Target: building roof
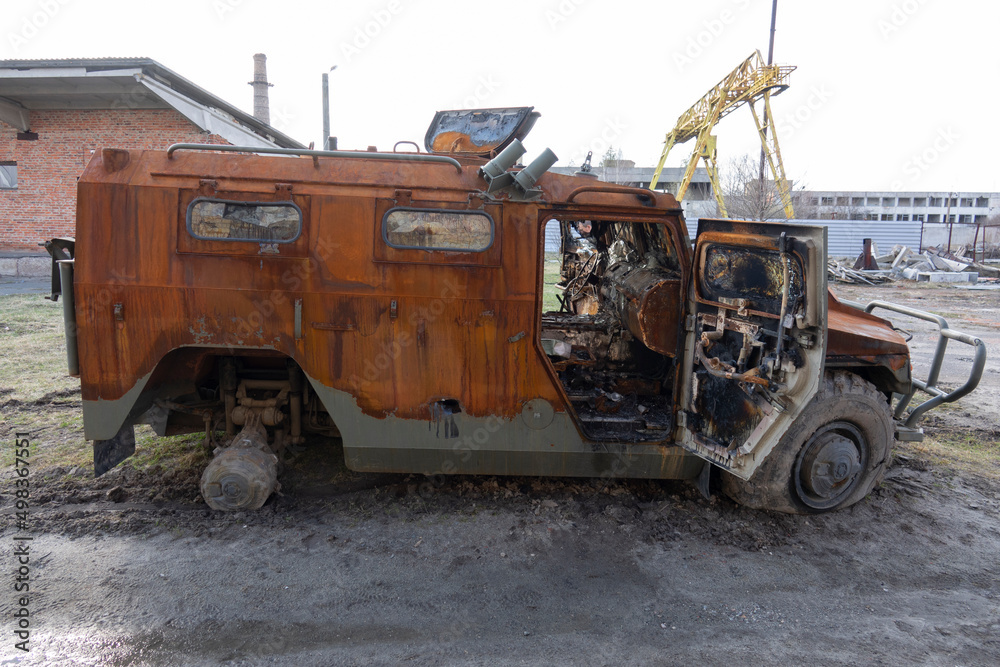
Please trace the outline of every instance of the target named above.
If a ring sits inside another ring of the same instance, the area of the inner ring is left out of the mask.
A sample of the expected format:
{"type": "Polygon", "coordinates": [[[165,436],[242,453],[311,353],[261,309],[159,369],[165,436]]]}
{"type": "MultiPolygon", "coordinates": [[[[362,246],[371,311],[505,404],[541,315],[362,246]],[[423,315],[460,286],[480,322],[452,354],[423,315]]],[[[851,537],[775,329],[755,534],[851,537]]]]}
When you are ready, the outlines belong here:
{"type": "Polygon", "coordinates": [[[174,108],[203,130],[217,134],[233,144],[259,147],[272,146],[291,148],[305,148],[302,144],[207,91],[152,59],[146,58],[98,58],[78,59],[0,60],[0,119],[24,131],[29,131],[31,111],[47,109],[112,109],[119,108],[152,109],[174,108]]]}

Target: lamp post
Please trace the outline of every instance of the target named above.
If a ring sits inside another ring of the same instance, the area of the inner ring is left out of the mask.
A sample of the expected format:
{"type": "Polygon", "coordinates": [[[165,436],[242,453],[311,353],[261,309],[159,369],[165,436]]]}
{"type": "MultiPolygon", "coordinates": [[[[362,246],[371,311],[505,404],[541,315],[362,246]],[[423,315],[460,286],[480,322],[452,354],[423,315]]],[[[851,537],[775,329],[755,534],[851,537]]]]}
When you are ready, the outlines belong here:
{"type": "Polygon", "coordinates": [[[949,193],[945,220],[948,224],[949,231],[948,236],[947,253],[951,254],[952,233],[953,227],[953,223],[950,219],[950,211],[951,203],[953,195],[957,195],[957,193],[949,193]]]}
{"type": "MultiPolygon", "coordinates": [[[[777,0],[773,0],[772,5],[767,65],[771,66],[773,62],[774,41],[776,22],[777,0]]],[[[764,193],[765,181],[765,163],[766,157],[764,145],[761,149],[759,165],[759,172],[760,190],[764,193]]],[[[763,127],[763,135],[765,138],[770,121],[765,107],[763,127]]]]}
{"type": "Polygon", "coordinates": [[[330,127],[329,79],[329,73],[337,69],[337,65],[333,65],[327,73],[322,74],[323,131],[323,150],[328,150],[335,149],[337,146],[331,146],[330,127]]]}

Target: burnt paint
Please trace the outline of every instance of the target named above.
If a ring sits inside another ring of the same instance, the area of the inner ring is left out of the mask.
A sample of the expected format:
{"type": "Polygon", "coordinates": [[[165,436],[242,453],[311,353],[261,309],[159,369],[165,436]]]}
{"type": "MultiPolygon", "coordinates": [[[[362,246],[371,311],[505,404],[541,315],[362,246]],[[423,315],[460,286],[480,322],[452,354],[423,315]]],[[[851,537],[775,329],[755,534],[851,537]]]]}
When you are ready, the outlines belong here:
{"type": "Polygon", "coordinates": [[[904,337],[892,328],[892,324],[886,320],[841,303],[830,291],[828,299],[828,355],[843,357],[869,357],[881,355],[899,355],[908,357],[908,348],[904,337]]]}
{"type": "MultiPolygon", "coordinates": [[[[651,193],[652,207],[636,205],[635,197],[588,193],[589,206],[566,201],[582,179],[547,174],[538,182],[545,192],[544,201],[498,204],[496,254],[477,265],[439,262],[432,256],[421,263],[394,256],[378,262],[377,201],[391,206],[397,189],[404,187],[429,206],[471,207],[469,194],[481,190],[480,161],[466,161],[460,174],[448,166],[385,161],[230,156],[136,151],[125,169],[107,173],[98,154],[80,179],[76,283],[83,400],[92,402],[119,400],[156,368],[166,382],[177,369],[162,365],[165,355],[184,346],[208,346],[243,355],[262,348],[276,359],[291,358],[324,386],[350,395],[366,417],[428,421],[428,396],[456,396],[469,416],[517,419],[525,396],[542,398],[564,413],[569,407],[534,337],[511,341],[522,331],[538,331],[538,275],[524,264],[536,264],[540,245],[539,222],[554,211],[623,220],[655,216],[672,239],[688,238],[673,196],[651,193]],[[261,202],[268,196],[301,199],[305,217],[301,252],[268,256],[211,252],[215,248],[179,247],[180,215],[207,176],[217,179],[219,192],[237,193],[261,202]],[[303,338],[293,336],[293,303],[302,301],[303,338]],[[112,304],[122,303],[127,317],[121,329],[114,320],[112,304]],[[399,319],[387,316],[392,299],[399,301],[399,319]],[[279,183],[292,183],[291,194],[276,192],[279,183]]],[[[691,259],[689,248],[681,243],[679,257],[681,286],[689,284],[691,259]]],[[[749,424],[754,406],[731,400],[738,423],[749,424]]],[[[712,393],[710,408],[724,411],[728,388],[712,393]]],[[[707,379],[708,388],[725,380],[707,379]]],[[[662,324],[677,329],[679,321],[662,324]]]]}
{"type": "MultiPolygon", "coordinates": [[[[751,250],[721,246],[713,246],[708,248],[703,279],[706,290],[716,298],[748,299],[751,308],[775,314],[780,312],[784,279],[782,261],[779,253],[765,250],[751,250]]],[[[790,304],[802,297],[804,291],[801,265],[796,257],[789,257],[789,290],[790,304]]]]}
{"type": "Polygon", "coordinates": [[[516,139],[523,139],[530,131],[540,114],[533,111],[533,107],[515,107],[509,108],[438,111],[425,134],[424,144],[427,151],[432,153],[467,154],[488,157],[491,153],[500,151],[516,139]]]}
{"type": "MultiPolygon", "coordinates": [[[[567,205],[564,200],[580,185],[581,179],[547,174],[540,180],[548,201],[486,204],[496,224],[496,241],[487,253],[466,253],[455,263],[442,261],[446,253],[387,256],[380,262],[380,206],[392,206],[401,187],[411,192],[414,205],[462,209],[483,206],[468,196],[482,187],[475,159],[459,173],[447,166],[406,162],[271,157],[177,152],[172,159],[157,151],[133,151],[127,168],[109,174],[97,154],[79,181],[76,284],[83,398],[87,401],[115,401],[155,370],[168,353],[184,346],[221,348],[238,355],[254,348],[290,358],[325,385],[352,394],[365,415],[427,420],[429,397],[455,396],[470,416],[516,418],[525,396],[541,398],[565,411],[565,401],[548,372],[543,352],[516,335],[537,328],[537,288],[534,267],[538,258],[540,209],[557,204],[564,211],[595,211],[595,205],[567,205]],[[303,236],[277,255],[214,252],[221,246],[189,246],[182,214],[206,177],[216,181],[217,192],[259,201],[291,197],[304,210],[303,236]],[[295,301],[302,302],[302,339],[296,339],[293,331],[295,301]],[[121,329],[115,325],[112,304],[122,302],[126,318],[121,329]],[[398,319],[389,317],[391,300],[398,302],[398,319]],[[276,184],[293,184],[278,194],[276,184]]],[[[615,206],[596,207],[626,218],[657,215],[673,239],[687,236],[673,197],[652,193],[653,210],[627,197],[612,196],[615,206]]],[[[181,369],[164,367],[149,392],[181,369]]],[[[680,256],[682,271],[691,265],[688,255],[680,256]]]]}
{"type": "Polygon", "coordinates": [[[700,390],[695,400],[697,412],[701,419],[701,433],[726,447],[739,446],[746,440],[763,417],[761,410],[751,401],[735,381],[712,376],[705,372],[698,372],[700,390]]]}

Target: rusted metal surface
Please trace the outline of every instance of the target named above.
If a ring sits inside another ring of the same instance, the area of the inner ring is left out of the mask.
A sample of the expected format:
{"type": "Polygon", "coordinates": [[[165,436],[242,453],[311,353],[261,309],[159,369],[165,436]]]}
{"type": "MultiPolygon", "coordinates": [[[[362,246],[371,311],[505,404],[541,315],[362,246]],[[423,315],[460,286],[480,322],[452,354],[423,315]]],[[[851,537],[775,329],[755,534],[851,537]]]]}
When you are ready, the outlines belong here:
{"type": "MultiPolygon", "coordinates": [[[[366,414],[426,419],[430,396],[456,396],[469,415],[510,417],[519,413],[523,397],[537,396],[562,406],[560,392],[550,383],[541,354],[528,354],[532,341],[507,342],[520,332],[533,330],[536,316],[536,274],[524,270],[525,259],[537,256],[540,210],[549,203],[485,207],[496,223],[496,239],[490,252],[441,254],[430,251],[388,249],[381,242],[379,210],[394,203],[397,189],[413,193],[408,204],[462,210],[470,206],[469,195],[480,183],[473,165],[457,175],[444,166],[328,159],[316,165],[309,159],[177,153],[171,160],[161,153],[133,153],[127,168],[108,173],[98,155],[81,178],[78,255],[83,264],[76,277],[84,401],[111,400],[123,397],[139,378],[152,373],[163,356],[183,346],[255,348],[258,355],[288,356],[324,384],[353,394],[366,414]],[[186,232],[186,207],[203,192],[208,179],[216,199],[274,202],[289,198],[302,210],[305,222],[300,238],[269,253],[259,244],[194,239],[186,232]],[[302,303],[303,335],[297,340],[292,329],[295,301],[302,303]],[[390,301],[398,303],[398,318],[390,318],[390,301]],[[226,160],[225,176],[219,176],[219,159],[226,160]],[[115,303],[124,317],[115,320],[115,303]]],[[[557,202],[576,187],[575,178],[544,176],[549,202],[557,202]]],[[[658,223],[671,226],[677,239],[686,233],[676,216],[663,216],[658,223]]],[[[655,195],[662,210],[677,207],[669,196],[655,195]]]]}
{"type": "MultiPolygon", "coordinates": [[[[688,477],[698,474],[701,463],[677,447],[677,411],[698,405],[688,424],[709,439],[738,446],[774,408],[740,388],[739,382],[775,392],[801,363],[799,348],[823,349],[822,337],[793,332],[789,322],[821,327],[824,310],[805,297],[814,278],[801,268],[815,259],[803,242],[759,238],[763,227],[741,222],[705,237],[729,252],[698,256],[708,278],[697,283],[698,311],[691,313],[687,298],[694,274],[687,232],[674,197],[548,173],[538,180],[539,199],[523,200],[484,192],[483,159],[461,156],[459,165],[307,155],[302,157],[106,151],[96,155],[80,180],[75,288],[81,379],[88,437],[109,440],[122,424],[144,419],[160,434],[213,429],[202,403],[213,401],[230,437],[242,423],[260,419],[273,434],[274,449],[307,431],[342,434],[350,466],[370,470],[601,475],[609,465],[621,476],[688,477]],[[563,232],[563,313],[542,313],[543,224],[556,219],[563,232]],[[697,402],[684,404],[684,339],[693,316],[699,344],[697,402]],[[435,224],[389,244],[385,226],[391,211],[432,211],[404,220],[403,225],[435,224]],[[431,242],[441,220],[458,221],[444,248],[431,242]],[[757,349],[769,337],[783,340],[771,365],[757,349]],[[198,201],[212,204],[198,219],[198,234],[192,233],[191,206],[198,201]]],[[[883,324],[864,322],[876,329],[861,337],[886,337],[883,324]]],[[[873,364],[864,354],[844,363],[873,364]]]]}
{"type": "Polygon", "coordinates": [[[855,368],[865,377],[876,383],[881,388],[898,393],[908,393],[911,380],[910,358],[906,340],[888,321],[842,303],[830,292],[828,298],[828,327],[827,366],[833,368],[855,368]]]}
{"type": "Polygon", "coordinates": [[[853,267],[856,270],[860,269],[865,270],[878,270],[879,266],[874,257],[872,251],[872,238],[865,238],[863,241],[863,250],[853,267]]]}
{"type": "Polygon", "coordinates": [[[280,487],[277,481],[277,457],[268,447],[267,434],[259,418],[253,417],[247,421],[245,426],[228,447],[216,450],[215,457],[203,473],[200,484],[202,495],[211,508],[221,510],[255,510],[260,508],[271,494],[280,487]]]}
{"type": "Polygon", "coordinates": [[[834,357],[845,356],[897,355],[908,356],[906,341],[902,334],[893,329],[889,321],[841,303],[831,291],[828,296],[828,327],[829,331],[828,356],[834,357]]]}

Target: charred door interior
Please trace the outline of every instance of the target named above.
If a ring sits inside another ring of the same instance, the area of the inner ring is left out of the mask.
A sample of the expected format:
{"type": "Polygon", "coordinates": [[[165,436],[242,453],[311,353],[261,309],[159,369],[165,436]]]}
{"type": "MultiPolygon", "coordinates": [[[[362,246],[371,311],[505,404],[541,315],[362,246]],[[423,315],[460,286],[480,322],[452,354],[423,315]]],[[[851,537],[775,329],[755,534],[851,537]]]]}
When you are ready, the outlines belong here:
{"type": "Polygon", "coordinates": [[[685,350],[684,384],[681,445],[746,480],[816,393],[822,371],[825,349],[826,274],[825,269],[825,229],[784,223],[760,223],[701,219],[695,252],[691,313],[694,319],[685,350]]]}
{"type": "Polygon", "coordinates": [[[681,273],[675,242],[666,226],[650,222],[605,219],[577,215],[547,219],[540,251],[542,286],[541,326],[538,331],[539,341],[586,437],[596,441],[657,442],[670,438],[673,427],[673,410],[682,305],[681,273]]]}

